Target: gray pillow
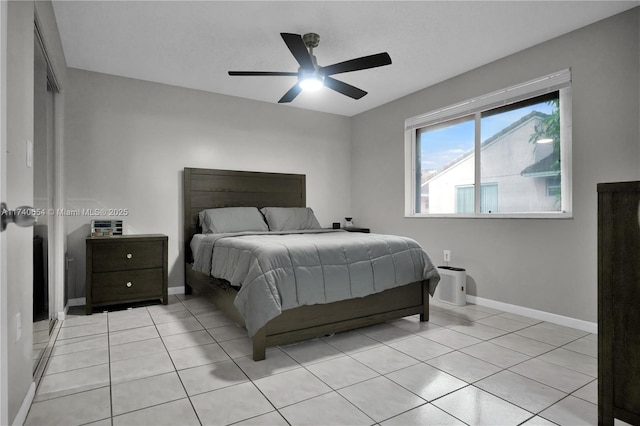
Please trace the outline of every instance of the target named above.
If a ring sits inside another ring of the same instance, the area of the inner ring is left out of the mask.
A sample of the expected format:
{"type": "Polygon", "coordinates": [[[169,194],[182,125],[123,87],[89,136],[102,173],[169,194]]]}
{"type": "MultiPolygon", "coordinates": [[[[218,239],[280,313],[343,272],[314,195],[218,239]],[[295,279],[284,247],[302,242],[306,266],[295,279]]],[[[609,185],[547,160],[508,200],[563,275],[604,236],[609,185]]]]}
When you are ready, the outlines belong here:
{"type": "Polygon", "coordinates": [[[303,230],[312,229],[320,229],[321,227],[311,208],[304,208],[266,207],[260,210],[264,215],[271,231],[303,230]]]}
{"type": "Polygon", "coordinates": [[[207,209],[199,213],[199,218],[203,233],[223,233],[247,231],[268,231],[268,227],[263,217],[256,207],[227,207],[223,208],[207,209]]]}

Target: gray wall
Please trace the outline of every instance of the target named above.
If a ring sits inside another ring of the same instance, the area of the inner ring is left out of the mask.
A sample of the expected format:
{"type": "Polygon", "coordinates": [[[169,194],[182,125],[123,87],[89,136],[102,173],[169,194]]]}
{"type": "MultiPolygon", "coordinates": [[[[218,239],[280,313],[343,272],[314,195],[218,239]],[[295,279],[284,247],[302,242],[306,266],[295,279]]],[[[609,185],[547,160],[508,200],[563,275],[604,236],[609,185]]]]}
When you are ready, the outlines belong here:
{"type": "Polygon", "coordinates": [[[507,57],[357,116],[353,118],[352,161],[352,207],[358,224],[371,227],[375,232],[394,233],[413,237],[425,247],[437,264],[442,264],[442,249],[452,249],[452,265],[467,267],[469,293],[476,296],[593,322],[597,321],[597,183],[640,179],[639,108],[639,59],[638,8],[629,11],[507,57]],[[540,76],[571,66],[573,83],[573,220],[404,218],[404,119],[540,76]]]}
{"type": "MultiPolygon", "coordinates": [[[[163,233],[169,236],[169,286],[183,286],[182,171],[184,167],[193,167],[295,173],[307,174],[307,205],[313,208],[321,224],[327,227],[350,213],[350,120],[345,117],[209,93],[154,83],[72,69],[68,69],[69,87],[66,92],[65,155],[67,208],[128,208],[130,213],[122,218],[129,233],[163,233]]],[[[69,298],[84,297],[85,269],[84,250],[91,217],[67,217],[68,253],[74,260],[70,263],[68,293],[69,298]]]]}

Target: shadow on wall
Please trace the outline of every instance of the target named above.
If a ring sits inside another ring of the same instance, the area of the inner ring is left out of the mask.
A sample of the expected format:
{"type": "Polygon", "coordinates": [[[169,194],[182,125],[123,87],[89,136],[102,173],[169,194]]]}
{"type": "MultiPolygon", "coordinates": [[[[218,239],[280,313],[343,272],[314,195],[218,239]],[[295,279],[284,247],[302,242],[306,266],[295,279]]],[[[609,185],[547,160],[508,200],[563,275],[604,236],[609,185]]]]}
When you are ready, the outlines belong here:
{"type": "Polygon", "coordinates": [[[473,296],[477,296],[477,286],[476,282],[473,277],[471,277],[468,273],[466,276],[466,294],[469,295],[473,296]]]}
{"type": "Polygon", "coordinates": [[[183,255],[181,252],[180,254],[172,266],[170,258],[168,268],[169,269],[168,276],[168,287],[179,287],[184,285],[184,281],[185,269],[186,265],[184,264],[183,255]]]}
{"type": "Polygon", "coordinates": [[[190,242],[185,242],[184,227],[184,169],[177,171],[178,189],[177,199],[176,201],[179,208],[178,214],[179,220],[177,228],[177,239],[178,255],[172,265],[171,252],[171,240],[169,245],[170,249],[169,258],[168,286],[184,286],[185,282],[185,258],[184,260],[186,245],[190,242]]]}
{"type": "MultiPolygon", "coordinates": [[[[86,244],[85,240],[90,234],[90,223],[82,223],[75,229],[67,234],[67,239],[68,255],[70,260],[68,274],[67,291],[68,299],[72,299],[85,297],[85,273],[86,267],[85,250],[86,244]]],[[[72,230],[72,227],[67,228],[72,230]]]]}

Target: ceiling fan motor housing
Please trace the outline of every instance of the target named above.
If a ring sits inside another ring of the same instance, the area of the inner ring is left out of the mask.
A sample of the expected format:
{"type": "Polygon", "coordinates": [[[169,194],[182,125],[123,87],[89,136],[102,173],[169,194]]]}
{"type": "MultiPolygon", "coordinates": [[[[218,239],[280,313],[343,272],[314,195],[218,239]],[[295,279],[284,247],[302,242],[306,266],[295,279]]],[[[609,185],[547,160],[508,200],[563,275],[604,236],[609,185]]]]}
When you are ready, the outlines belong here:
{"type": "Polygon", "coordinates": [[[318,46],[319,45],[320,37],[318,34],[314,33],[307,33],[302,36],[304,44],[309,48],[314,48],[318,46]]]}

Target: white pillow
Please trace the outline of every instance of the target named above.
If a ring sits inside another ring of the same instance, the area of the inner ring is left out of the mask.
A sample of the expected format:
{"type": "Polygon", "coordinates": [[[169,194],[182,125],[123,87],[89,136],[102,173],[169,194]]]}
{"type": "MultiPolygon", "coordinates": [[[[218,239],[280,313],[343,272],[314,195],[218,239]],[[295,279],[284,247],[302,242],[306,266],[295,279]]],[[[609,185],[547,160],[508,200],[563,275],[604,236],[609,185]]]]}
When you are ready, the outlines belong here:
{"type": "Polygon", "coordinates": [[[264,215],[271,231],[303,230],[312,229],[320,229],[321,227],[311,208],[275,207],[265,207],[260,210],[264,215]]]}
{"type": "Polygon", "coordinates": [[[204,210],[199,213],[199,218],[203,233],[224,233],[248,231],[269,231],[268,227],[263,217],[256,207],[227,207],[223,208],[217,208],[204,210]]]}

